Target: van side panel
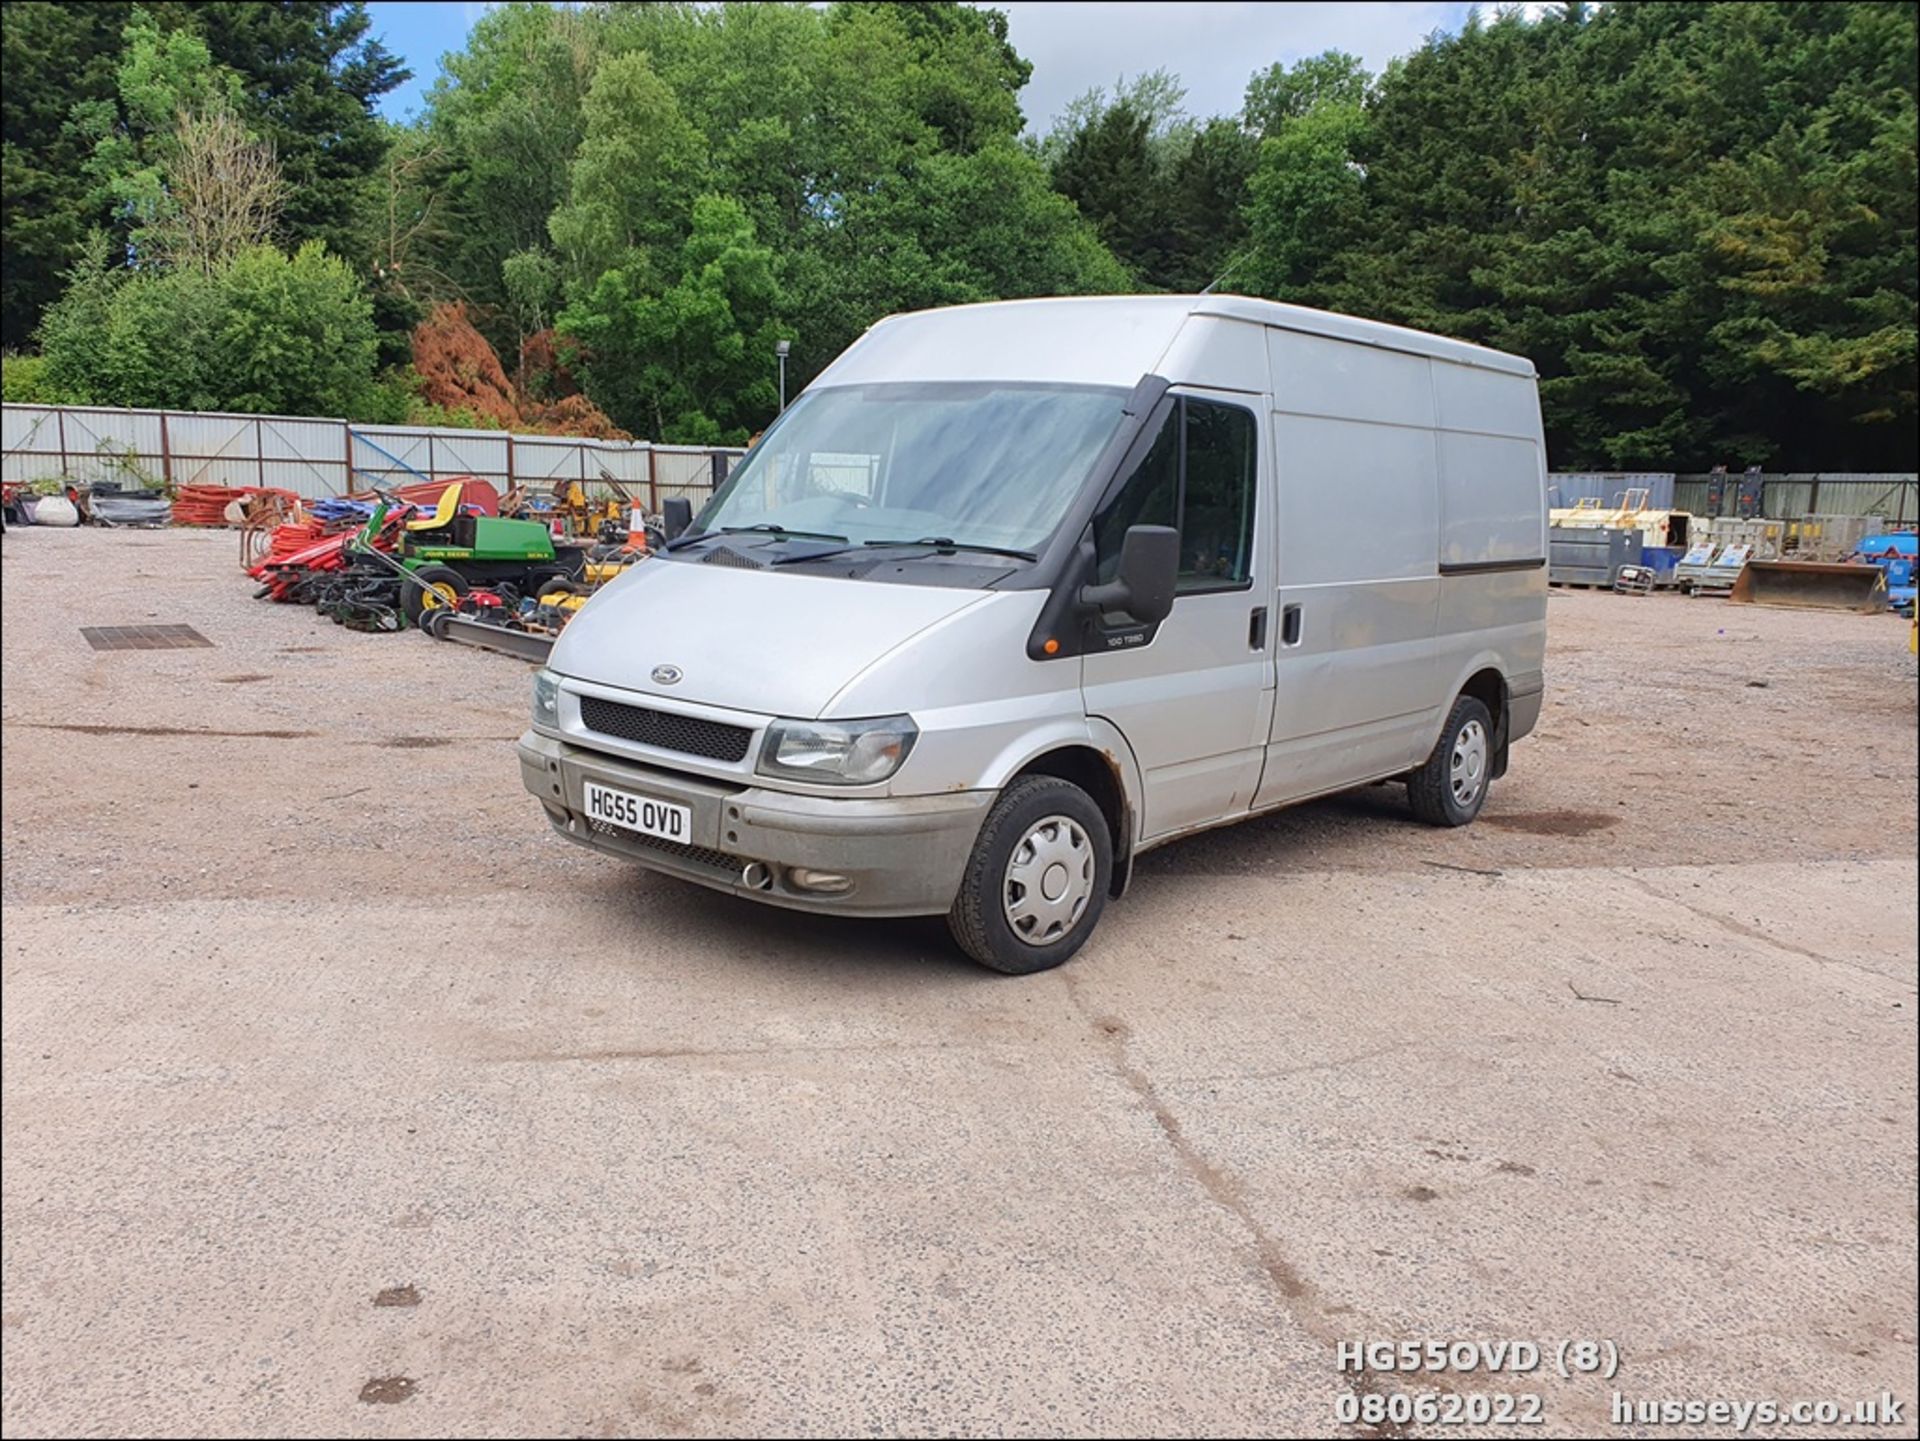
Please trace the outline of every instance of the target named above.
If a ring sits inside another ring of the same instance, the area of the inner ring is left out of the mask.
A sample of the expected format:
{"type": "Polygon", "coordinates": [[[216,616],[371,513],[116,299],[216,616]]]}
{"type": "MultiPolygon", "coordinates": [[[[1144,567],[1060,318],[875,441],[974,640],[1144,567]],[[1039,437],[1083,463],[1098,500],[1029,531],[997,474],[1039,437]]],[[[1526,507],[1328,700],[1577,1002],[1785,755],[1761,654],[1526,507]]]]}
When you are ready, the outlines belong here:
{"type": "MultiPolygon", "coordinates": [[[[1535,383],[1530,379],[1436,360],[1433,364],[1437,408],[1441,522],[1438,557],[1441,582],[1436,651],[1444,705],[1476,671],[1492,666],[1506,678],[1511,696],[1525,698],[1542,689],[1547,585],[1544,445],[1535,383]]],[[[1512,708],[1520,721],[1508,739],[1524,734],[1537,707],[1523,701],[1512,708]]]]}
{"type": "Polygon", "coordinates": [[[1434,637],[1439,584],[1434,567],[1440,496],[1434,438],[1434,399],[1429,359],[1295,332],[1268,330],[1273,393],[1279,560],[1275,623],[1278,634],[1274,714],[1256,808],[1304,797],[1404,768],[1430,745],[1435,710],[1434,637]],[[1286,644],[1288,608],[1299,606],[1298,641],[1286,644]]]}
{"type": "Polygon", "coordinates": [[[1154,368],[1155,372],[1182,385],[1261,394],[1268,390],[1268,356],[1265,342],[1266,330],[1263,326],[1217,317],[1196,316],[1188,320],[1154,368]]]}

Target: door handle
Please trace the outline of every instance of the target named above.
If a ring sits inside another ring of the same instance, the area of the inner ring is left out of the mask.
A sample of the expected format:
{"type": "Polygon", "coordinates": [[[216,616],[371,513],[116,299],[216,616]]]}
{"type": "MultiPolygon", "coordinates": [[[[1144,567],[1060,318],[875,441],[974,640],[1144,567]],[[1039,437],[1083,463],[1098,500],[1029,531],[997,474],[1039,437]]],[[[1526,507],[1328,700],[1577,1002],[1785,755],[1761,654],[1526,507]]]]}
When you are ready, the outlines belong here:
{"type": "Polygon", "coordinates": [[[1250,649],[1263,651],[1266,645],[1268,612],[1267,607],[1261,606],[1253,609],[1250,619],[1248,642],[1250,649]]]}
{"type": "Polygon", "coordinates": [[[1302,634],[1302,606],[1298,604],[1289,604],[1282,608],[1281,641],[1284,646],[1290,647],[1299,645],[1302,634]]]}

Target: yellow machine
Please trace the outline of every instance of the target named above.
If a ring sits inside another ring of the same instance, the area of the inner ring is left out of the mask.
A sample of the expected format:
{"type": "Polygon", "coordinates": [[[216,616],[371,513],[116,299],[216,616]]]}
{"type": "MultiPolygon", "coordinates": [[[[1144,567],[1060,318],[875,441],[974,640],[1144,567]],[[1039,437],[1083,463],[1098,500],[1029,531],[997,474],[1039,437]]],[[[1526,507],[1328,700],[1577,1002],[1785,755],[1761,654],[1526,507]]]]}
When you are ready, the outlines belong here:
{"type": "Polygon", "coordinates": [[[1653,509],[1649,507],[1650,491],[1646,488],[1632,488],[1616,495],[1611,506],[1604,505],[1598,496],[1582,498],[1573,507],[1556,507],[1549,509],[1550,525],[1554,527],[1580,527],[1639,531],[1643,547],[1683,547],[1690,544],[1693,516],[1686,511],[1653,509]]]}
{"type": "Polygon", "coordinates": [[[589,491],[586,483],[577,479],[556,479],[537,504],[529,492],[513,490],[502,502],[501,512],[547,523],[556,535],[588,540],[611,530],[626,532],[635,500],[628,488],[603,470],[597,484],[607,486],[612,494],[596,495],[589,491]]]}

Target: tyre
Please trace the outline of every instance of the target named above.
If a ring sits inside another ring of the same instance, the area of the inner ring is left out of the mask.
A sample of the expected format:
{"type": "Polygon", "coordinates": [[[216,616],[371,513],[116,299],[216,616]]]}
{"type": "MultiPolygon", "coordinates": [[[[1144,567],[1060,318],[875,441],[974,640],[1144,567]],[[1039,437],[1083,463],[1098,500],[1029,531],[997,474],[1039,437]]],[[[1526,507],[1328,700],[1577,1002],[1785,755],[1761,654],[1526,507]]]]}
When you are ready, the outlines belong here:
{"type": "Polygon", "coordinates": [[[1082,946],[1097,924],[1107,897],[1113,863],[1111,839],[1104,814],[1090,796],[1072,782],[1049,776],[1028,776],[1010,783],[991,808],[970,856],[947,923],[956,942],[973,960],[1007,975],[1033,974],[1062,964],[1082,946]]]}
{"type": "Polygon", "coordinates": [[[1428,824],[1447,828],[1468,825],[1480,812],[1490,783],[1495,727],[1486,705],[1470,695],[1457,697],[1436,746],[1424,764],[1407,777],[1408,798],[1415,817],[1428,824]]]}
{"type": "Polygon", "coordinates": [[[443,565],[425,565],[411,572],[418,584],[402,582],[402,609],[409,623],[417,628],[421,627],[422,617],[429,609],[453,606],[470,592],[469,584],[458,571],[443,565]]]}

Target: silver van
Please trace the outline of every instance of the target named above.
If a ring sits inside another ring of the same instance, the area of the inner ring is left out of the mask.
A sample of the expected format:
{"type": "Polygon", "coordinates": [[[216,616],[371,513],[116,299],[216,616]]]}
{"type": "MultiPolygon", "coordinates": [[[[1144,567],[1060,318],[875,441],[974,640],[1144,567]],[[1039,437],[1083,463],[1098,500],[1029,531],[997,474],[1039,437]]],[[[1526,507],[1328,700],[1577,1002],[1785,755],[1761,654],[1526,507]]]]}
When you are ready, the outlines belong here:
{"type": "Polygon", "coordinates": [[[1534,369],[1526,360],[1428,334],[1272,302],[1221,295],[1032,300],[935,310],[882,320],[830,365],[765,434],[694,520],[681,502],[665,550],[606,587],[568,625],[534,684],[532,727],[518,743],[524,781],[563,836],[652,869],[778,906],[844,915],[945,915],[959,947],[994,970],[1026,974],[1061,964],[1084,943],[1141,852],[1199,830],[1388,777],[1404,781],[1413,815],[1442,827],[1471,822],[1541,708],[1547,579],[1544,448],[1534,369]]]}

